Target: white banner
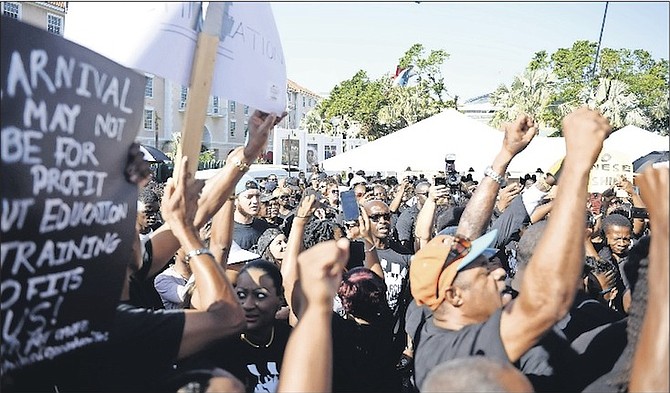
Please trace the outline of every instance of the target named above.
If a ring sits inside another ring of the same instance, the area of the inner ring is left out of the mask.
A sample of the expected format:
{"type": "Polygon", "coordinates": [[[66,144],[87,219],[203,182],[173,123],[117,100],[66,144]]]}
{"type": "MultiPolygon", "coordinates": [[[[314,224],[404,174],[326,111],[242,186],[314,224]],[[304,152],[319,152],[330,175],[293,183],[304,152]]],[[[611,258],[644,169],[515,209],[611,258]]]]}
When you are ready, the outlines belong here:
{"type": "Polygon", "coordinates": [[[633,166],[631,161],[627,154],[619,151],[603,149],[589,174],[588,192],[593,193],[601,193],[608,189],[613,187],[620,178],[624,177],[633,183],[633,166]]]}
{"type": "MultiPolygon", "coordinates": [[[[67,38],[126,66],[164,77],[188,87],[197,37],[197,27],[202,19],[200,2],[166,3],[129,2],[115,3],[86,3],[72,2],[65,31],[67,38]]],[[[225,2],[225,12],[212,85],[212,94],[268,112],[282,113],[286,107],[286,67],[282,47],[269,3],[251,2],[225,2]]]]}

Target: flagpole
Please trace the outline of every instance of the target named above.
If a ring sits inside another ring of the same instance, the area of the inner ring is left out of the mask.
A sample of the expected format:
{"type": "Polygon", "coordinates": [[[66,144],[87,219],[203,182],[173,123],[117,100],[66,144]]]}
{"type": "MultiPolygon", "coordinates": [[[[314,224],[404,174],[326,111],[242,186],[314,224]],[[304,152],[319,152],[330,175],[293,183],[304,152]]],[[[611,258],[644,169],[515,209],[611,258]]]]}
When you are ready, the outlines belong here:
{"type": "Polygon", "coordinates": [[[191,73],[189,91],[186,103],[184,121],[182,126],[180,142],[177,148],[177,153],[175,159],[173,178],[178,179],[181,158],[185,156],[189,158],[187,170],[193,175],[197,169],[203,130],[212,83],[220,34],[224,18],[224,2],[210,2],[207,11],[202,31],[198,36],[191,73]]]}

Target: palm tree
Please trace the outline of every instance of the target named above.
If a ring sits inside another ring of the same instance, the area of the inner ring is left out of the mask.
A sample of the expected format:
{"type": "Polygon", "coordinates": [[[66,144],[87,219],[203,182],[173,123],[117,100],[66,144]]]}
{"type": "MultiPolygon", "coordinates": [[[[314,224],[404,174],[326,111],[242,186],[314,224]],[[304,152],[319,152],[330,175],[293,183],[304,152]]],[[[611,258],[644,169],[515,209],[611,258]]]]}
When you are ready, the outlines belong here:
{"type": "Polygon", "coordinates": [[[592,108],[596,108],[600,110],[603,115],[608,118],[613,128],[618,129],[628,125],[633,125],[641,127],[646,127],[651,122],[639,106],[639,102],[635,94],[631,93],[627,84],[622,81],[604,78],[600,78],[598,86],[594,91],[586,88],[581,91],[579,96],[581,103],[585,104],[592,108]]]}
{"type": "Polygon", "coordinates": [[[310,133],[318,133],[322,131],[323,120],[320,115],[316,109],[311,109],[301,121],[300,128],[305,129],[310,133]]]}
{"type": "Polygon", "coordinates": [[[548,111],[554,110],[553,99],[557,84],[557,78],[551,71],[544,69],[531,69],[527,68],[523,74],[515,76],[513,81],[509,88],[502,84],[491,96],[492,103],[502,109],[496,111],[490,125],[496,127],[500,127],[502,123],[515,120],[518,115],[523,113],[532,116],[535,120],[540,120],[543,114],[548,111]]]}
{"type": "Polygon", "coordinates": [[[439,112],[439,108],[438,101],[424,92],[417,86],[404,87],[402,86],[393,86],[388,93],[388,104],[382,107],[378,113],[378,120],[380,124],[388,125],[397,130],[413,124],[439,112]]]}

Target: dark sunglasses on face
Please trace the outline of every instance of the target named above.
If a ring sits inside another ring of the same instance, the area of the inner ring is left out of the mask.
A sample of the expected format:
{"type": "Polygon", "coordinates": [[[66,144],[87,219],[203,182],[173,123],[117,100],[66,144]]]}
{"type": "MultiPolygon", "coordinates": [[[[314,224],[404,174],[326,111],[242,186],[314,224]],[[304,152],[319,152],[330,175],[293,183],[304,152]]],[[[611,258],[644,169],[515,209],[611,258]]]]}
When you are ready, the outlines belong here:
{"type": "MultiPolygon", "coordinates": [[[[458,259],[463,257],[468,254],[471,248],[471,241],[466,237],[460,235],[456,235],[453,240],[449,253],[441,269],[440,274],[451,264],[458,259]]],[[[436,298],[439,298],[439,278],[436,284],[436,298]]]]}
{"type": "Polygon", "coordinates": [[[377,214],[369,215],[370,220],[374,222],[378,222],[382,216],[385,220],[386,221],[390,221],[391,215],[390,213],[385,213],[381,214],[377,214]]]}

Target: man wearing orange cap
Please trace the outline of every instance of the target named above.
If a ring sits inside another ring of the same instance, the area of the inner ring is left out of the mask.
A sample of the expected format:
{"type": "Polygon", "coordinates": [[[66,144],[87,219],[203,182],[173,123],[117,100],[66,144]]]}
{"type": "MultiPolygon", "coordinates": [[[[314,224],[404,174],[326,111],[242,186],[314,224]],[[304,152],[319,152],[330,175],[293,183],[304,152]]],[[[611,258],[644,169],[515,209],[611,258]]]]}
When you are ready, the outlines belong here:
{"type": "Polygon", "coordinates": [[[504,184],[503,176],[512,158],[526,147],[537,131],[532,120],[526,116],[521,116],[512,124],[506,127],[503,145],[465,209],[458,227],[456,236],[439,236],[433,239],[415,255],[410,268],[411,292],[418,305],[426,305],[432,312],[432,316],[421,323],[414,334],[416,386],[421,386],[428,372],[443,361],[478,354],[514,363],[539,340],[545,332],[567,313],[574,298],[584,259],[583,238],[573,235],[578,228],[585,226],[584,206],[589,171],[599,154],[604,140],[611,131],[608,121],[597,112],[583,108],[567,116],[562,123],[567,148],[561,176],[561,186],[554,201],[551,218],[522,279],[520,295],[504,307],[502,300],[505,273],[500,264],[488,260],[496,250],[489,248],[496,236],[496,230],[479,237],[489,222],[499,187],[504,184]]]}

